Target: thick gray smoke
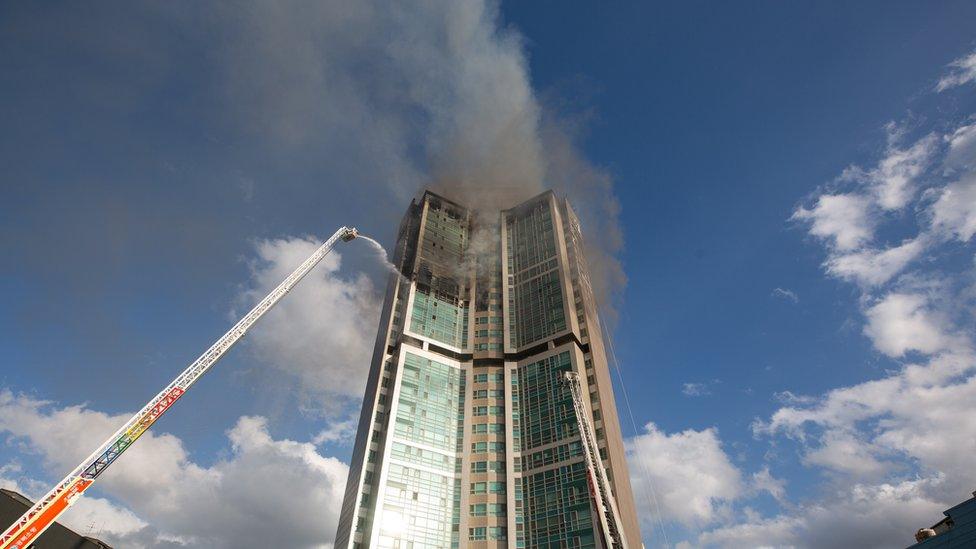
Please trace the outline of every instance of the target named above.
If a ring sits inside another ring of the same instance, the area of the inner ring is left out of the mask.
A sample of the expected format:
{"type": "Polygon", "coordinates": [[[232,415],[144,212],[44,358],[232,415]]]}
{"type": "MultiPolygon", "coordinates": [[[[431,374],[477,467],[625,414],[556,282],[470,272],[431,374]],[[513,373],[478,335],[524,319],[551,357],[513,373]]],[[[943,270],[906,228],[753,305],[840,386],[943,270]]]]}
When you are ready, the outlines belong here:
{"type": "Polygon", "coordinates": [[[578,124],[544,108],[530,82],[529,69],[521,37],[516,30],[504,27],[496,2],[440,0],[409,5],[374,2],[342,2],[231,4],[221,16],[227,34],[219,54],[224,63],[224,87],[232,114],[251,131],[271,137],[284,154],[299,152],[323,155],[327,170],[347,176],[361,194],[388,194],[392,200],[379,202],[400,212],[408,199],[426,186],[470,206],[494,213],[551,187],[571,199],[584,224],[594,286],[602,302],[610,305],[626,281],[617,257],[622,241],[611,177],[580,154],[578,124]]]}

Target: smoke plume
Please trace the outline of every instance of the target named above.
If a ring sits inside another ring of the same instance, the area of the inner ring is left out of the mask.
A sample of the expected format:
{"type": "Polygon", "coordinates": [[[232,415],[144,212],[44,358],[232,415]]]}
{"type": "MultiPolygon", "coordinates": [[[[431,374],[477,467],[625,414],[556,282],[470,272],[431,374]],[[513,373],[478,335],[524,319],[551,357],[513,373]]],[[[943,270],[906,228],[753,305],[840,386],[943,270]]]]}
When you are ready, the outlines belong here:
{"type": "Polygon", "coordinates": [[[550,188],[569,198],[583,221],[594,288],[605,305],[624,287],[625,279],[617,255],[623,244],[610,174],[589,162],[580,150],[581,122],[545,106],[532,86],[523,39],[515,29],[504,26],[497,3],[483,0],[454,1],[442,0],[404,6],[376,2],[272,3],[229,6],[219,19],[227,24],[221,51],[223,84],[232,120],[251,132],[267,137],[281,154],[317,154],[326,173],[339,173],[357,190],[375,204],[401,213],[406,201],[426,187],[481,211],[484,218],[550,188]]]}

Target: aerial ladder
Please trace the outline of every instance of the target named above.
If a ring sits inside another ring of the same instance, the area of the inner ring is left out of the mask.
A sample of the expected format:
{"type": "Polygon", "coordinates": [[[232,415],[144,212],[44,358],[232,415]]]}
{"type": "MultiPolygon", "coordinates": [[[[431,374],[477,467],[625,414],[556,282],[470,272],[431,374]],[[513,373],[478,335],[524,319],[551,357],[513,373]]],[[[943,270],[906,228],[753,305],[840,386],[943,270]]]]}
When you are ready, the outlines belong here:
{"type": "Polygon", "coordinates": [[[588,412],[584,405],[582,389],[578,373],[568,370],[564,375],[564,383],[571,391],[585,459],[587,466],[589,487],[605,548],[610,549],[627,549],[628,545],[623,533],[622,524],[606,471],[599,454],[599,450],[588,412]]]}
{"type": "Polygon", "coordinates": [[[104,471],[113,463],[160,417],[231,348],[246,334],[248,330],[325,257],[339,241],[349,241],[359,236],[357,229],[342,226],[322,245],[236,324],[110,437],[48,493],[39,500],[0,536],[0,549],[26,549],[72,505],[76,502],[104,471]]]}

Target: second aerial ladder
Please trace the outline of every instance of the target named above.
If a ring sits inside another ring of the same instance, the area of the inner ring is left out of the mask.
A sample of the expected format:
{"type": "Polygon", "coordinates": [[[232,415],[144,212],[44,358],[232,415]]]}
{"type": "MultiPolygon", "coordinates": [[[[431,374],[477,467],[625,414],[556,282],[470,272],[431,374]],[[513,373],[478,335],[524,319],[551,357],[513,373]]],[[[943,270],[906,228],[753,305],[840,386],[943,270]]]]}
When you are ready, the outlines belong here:
{"type": "Polygon", "coordinates": [[[578,374],[569,370],[564,375],[564,382],[569,388],[571,392],[585,459],[587,466],[588,480],[597,518],[604,543],[607,548],[620,549],[627,549],[628,545],[624,536],[620,516],[605,468],[600,456],[596,438],[583,399],[583,394],[578,374]]]}

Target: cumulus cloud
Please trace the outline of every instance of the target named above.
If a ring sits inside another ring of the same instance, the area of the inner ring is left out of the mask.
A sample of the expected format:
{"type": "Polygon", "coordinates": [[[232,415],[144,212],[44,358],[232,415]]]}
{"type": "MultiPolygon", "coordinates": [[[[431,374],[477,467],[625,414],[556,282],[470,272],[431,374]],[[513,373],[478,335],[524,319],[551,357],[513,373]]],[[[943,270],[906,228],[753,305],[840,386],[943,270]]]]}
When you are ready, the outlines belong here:
{"type": "MultiPolygon", "coordinates": [[[[627,454],[635,493],[656,493],[663,520],[677,521],[688,526],[697,526],[711,523],[729,513],[729,503],[741,496],[747,489],[741,473],[733,464],[723,449],[716,429],[712,428],[698,431],[692,429],[670,434],[663,432],[653,423],[647,423],[643,433],[627,440],[627,454]],[[641,471],[645,471],[648,478],[643,478],[641,471]]],[[[645,504],[641,508],[641,518],[649,522],[656,512],[645,504]]]]}
{"type": "MultiPolygon", "coordinates": [[[[968,497],[976,478],[968,458],[976,449],[976,421],[970,420],[976,389],[976,355],[970,327],[974,317],[970,281],[976,273],[969,264],[961,272],[940,258],[953,254],[976,233],[976,134],[970,122],[940,135],[930,133],[906,148],[897,146],[906,132],[889,124],[886,154],[873,169],[848,168],[838,181],[855,185],[847,192],[828,191],[818,196],[813,208],[798,208],[793,218],[809,223],[809,234],[825,241],[825,272],[832,277],[856,284],[864,320],[863,333],[878,352],[897,361],[883,375],[813,396],[779,392],[780,407],[766,419],[753,423],[754,434],[775,443],[795,443],[804,466],[822,475],[822,491],[803,503],[782,504],[779,514],[767,516],[746,512],[698,537],[698,543],[711,546],[882,547],[910,544],[913,530],[939,519],[942,510],[968,497]],[[913,213],[917,233],[893,245],[874,241],[878,235],[901,233],[905,226],[889,231],[889,224],[906,213],[913,213]]],[[[965,63],[959,60],[952,85],[963,84],[965,63]]]]}
{"type": "Polygon", "coordinates": [[[768,422],[758,422],[753,426],[758,436],[784,434],[800,443],[804,464],[828,473],[827,493],[780,516],[718,529],[702,537],[724,547],[754,532],[771,528],[778,532],[775,545],[794,545],[806,547],[827,547],[845,545],[842,540],[850,537],[852,546],[886,546],[909,543],[909,535],[917,528],[939,519],[942,510],[968,497],[976,477],[969,458],[976,449],[976,421],[969,412],[976,397],[976,357],[968,342],[956,339],[953,345],[921,363],[908,365],[883,378],[835,389],[818,398],[793,399],[774,413],[768,422]],[[830,525],[830,534],[820,531],[830,525]]]}
{"type": "Polygon", "coordinates": [[[926,239],[922,237],[917,237],[905,241],[899,245],[881,251],[867,248],[848,253],[830,255],[826,261],[825,266],[828,273],[839,278],[858,283],[863,286],[878,286],[886,283],[922,254],[926,247],[926,239]]]}
{"type": "Polygon", "coordinates": [[[781,503],[786,503],[786,480],[774,477],[767,465],[760,470],[754,473],[751,477],[750,484],[751,488],[754,493],[765,492],[781,503]]]}
{"type": "Polygon", "coordinates": [[[865,485],[858,484],[823,501],[800,506],[795,512],[764,518],[754,515],[738,523],[719,527],[702,533],[697,539],[701,546],[735,549],[745,547],[802,547],[810,549],[831,549],[837,547],[856,547],[869,549],[907,546],[913,542],[913,534],[917,528],[936,521],[944,508],[924,494],[933,481],[904,481],[896,484],[865,485]]]}
{"type": "Polygon", "coordinates": [[[976,51],[965,56],[959,58],[953,61],[949,65],[949,70],[938,82],[936,88],[938,92],[972,82],[976,79],[976,51]]]}
{"type": "Polygon", "coordinates": [[[869,214],[870,201],[865,197],[853,194],[824,194],[819,197],[812,210],[801,206],[794,212],[792,219],[811,222],[810,234],[830,241],[838,250],[851,250],[859,247],[873,237],[873,229],[874,223],[869,214]]]}
{"type": "Polygon", "coordinates": [[[866,171],[857,167],[851,167],[845,170],[840,178],[859,182],[865,185],[880,208],[887,211],[902,209],[911,201],[916,192],[919,177],[923,174],[938,146],[939,138],[933,133],[925,136],[906,148],[899,148],[894,145],[900,137],[900,129],[889,123],[887,128],[889,144],[885,154],[875,168],[866,171]]]}
{"type": "MultiPolygon", "coordinates": [[[[211,547],[280,546],[314,548],[330,547],[335,531],[348,468],[338,460],[318,454],[313,444],[271,437],[265,418],[244,416],[228,431],[229,453],[208,467],[192,461],[181,440],[172,435],[149,431],[99,479],[96,490],[109,496],[114,500],[84,498],[71,516],[74,526],[93,520],[103,529],[102,538],[129,546],[162,547],[172,546],[211,547]]],[[[110,415],[81,406],[60,406],[5,390],[0,393],[0,430],[22,442],[26,454],[38,458],[48,472],[58,476],[73,467],[95,446],[122,424],[129,415],[110,415]]]]}
{"type": "Polygon", "coordinates": [[[837,181],[855,184],[854,190],[846,193],[831,192],[820,194],[813,208],[798,207],[790,219],[809,223],[809,233],[827,242],[828,254],[823,266],[828,274],[869,287],[883,285],[901,272],[925,251],[931,240],[927,234],[921,234],[895,245],[881,248],[872,244],[878,225],[884,221],[886,213],[902,210],[912,202],[918,193],[920,181],[928,172],[941,141],[939,134],[930,133],[906,147],[897,147],[903,136],[903,129],[894,124],[888,124],[886,128],[888,144],[884,154],[874,168],[866,169],[853,165],[844,170],[837,181]]]}
{"type": "MultiPolygon", "coordinates": [[[[359,398],[362,394],[378,324],[379,297],[372,283],[362,274],[345,276],[341,275],[342,255],[334,250],[284,299],[258,323],[248,336],[247,346],[262,360],[283,375],[289,376],[314,408],[326,408],[332,398],[359,398]]],[[[255,242],[256,259],[251,265],[251,280],[249,286],[241,291],[237,302],[248,307],[262,298],[321,245],[320,241],[309,237],[262,240],[255,242]]]]}
{"type": "MultiPolygon", "coordinates": [[[[103,539],[117,539],[134,536],[146,529],[149,525],[130,510],[112,503],[109,499],[94,497],[83,497],[67,511],[59,521],[64,525],[80,534],[103,539]]],[[[42,494],[37,494],[32,496],[34,500],[42,494]]]]}
{"type": "Polygon", "coordinates": [[[948,348],[955,340],[946,327],[946,320],[929,307],[928,299],[924,295],[897,293],[891,293],[865,311],[868,322],[863,331],[870,338],[878,350],[892,357],[900,357],[910,350],[930,354],[948,348]]]}
{"type": "Polygon", "coordinates": [[[864,479],[869,479],[879,477],[888,470],[887,465],[875,457],[874,448],[864,441],[856,438],[853,434],[840,429],[826,431],[821,438],[817,447],[809,450],[803,458],[803,463],[846,473],[864,479]]]}
{"type": "Polygon", "coordinates": [[[976,168],[976,124],[970,124],[961,126],[951,133],[945,136],[944,139],[948,146],[948,150],[945,157],[944,162],[945,169],[950,172],[962,169],[972,169],[976,168]]]}
{"type": "Polygon", "coordinates": [[[957,181],[950,184],[944,189],[932,207],[933,218],[932,223],[935,228],[947,234],[955,236],[959,241],[968,242],[976,232],[976,169],[957,181]]]}

